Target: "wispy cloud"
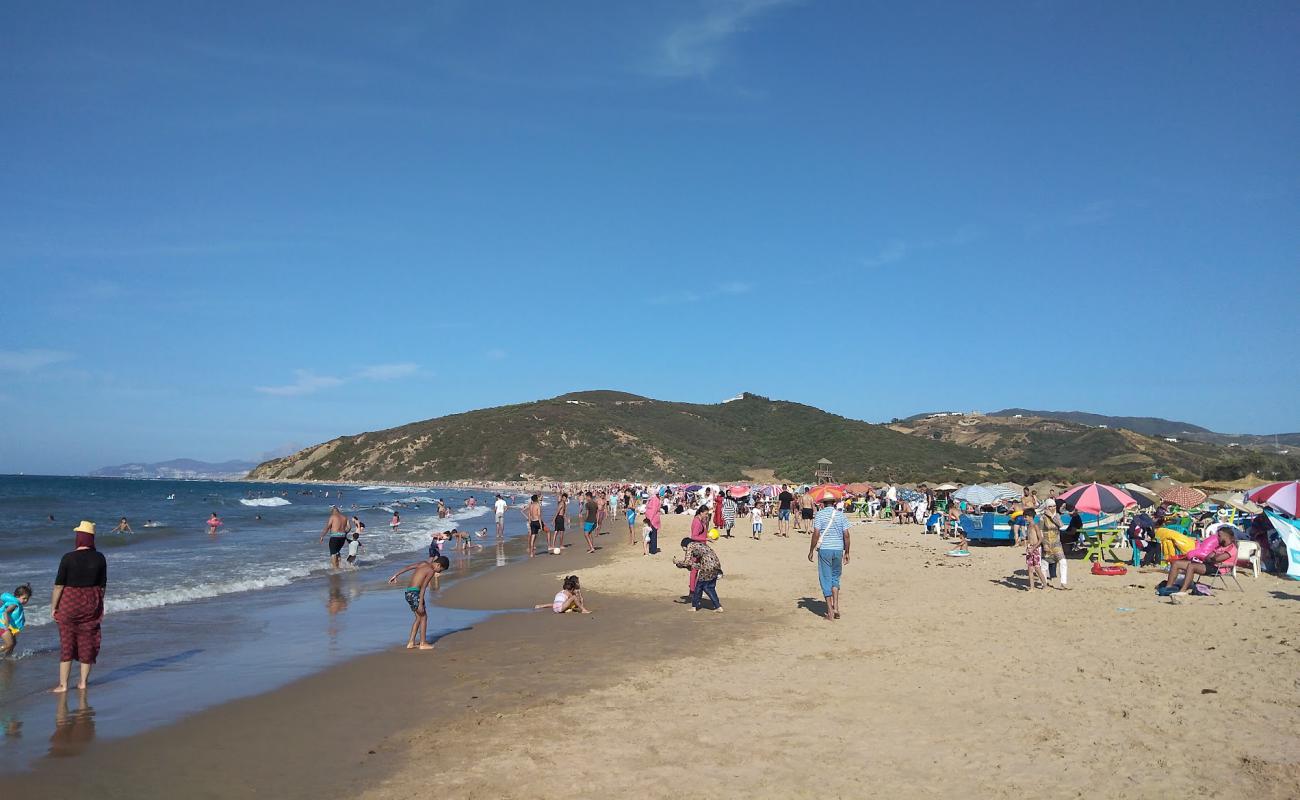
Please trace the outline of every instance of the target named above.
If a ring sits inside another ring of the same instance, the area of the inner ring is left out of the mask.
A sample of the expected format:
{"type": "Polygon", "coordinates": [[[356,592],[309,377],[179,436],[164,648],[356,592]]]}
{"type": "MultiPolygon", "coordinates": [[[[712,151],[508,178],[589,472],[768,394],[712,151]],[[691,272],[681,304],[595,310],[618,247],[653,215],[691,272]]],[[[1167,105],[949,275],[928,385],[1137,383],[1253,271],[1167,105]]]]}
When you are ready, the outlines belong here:
{"type": "Polygon", "coordinates": [[[74,355],[65,351],[46,349],[25,349],[21,350],[0,350],[0,371],[9,371],[29,373],[56,364],[72,360],[74,355]]]}
{"type": "Polygon", "coordinates": [[[951,235],[917,241],[895,240],[890,241],[873,254],[862,259],[861,265],[869,269],[882,267],[902,261],[914,253],[928,250],[954,248],[968,245],[978,240],[983,233],[976,225],[964,225],[956,229],[951,235]]]}
{"type": "Polygon", "coordinates": [[[272,396],[299,396],[311,394],[324,389],[332,388],[342,385],[345,381],[340,378],[331,376],[317,375],[308,370],[296,370],[294,382],[284,385],[255,387],[255,391],[272,396]]]}
{"type": "Polygon", "coordinates": [[[391,381],[416,375],[419,371],[419,365],[409,362],[399,362],[370,365],[361,368],[351,375],[344,377],[333,375],[319,375],[312,371],[302,369],[294,371],[294,381],[283,385],[253,387],[256,392],[272,396],[289,397],[309,395],[323,390],[332,389],[354,381],[391,381]]]}
{"type": "Polygon", "coordinates": [[[753,286],[749,283],[732,281],[723,283],[715,287],[700,287],[696,289],[674,292],[669,294],[650,297],[649,302],[654,305],[692,304],[725,296],[736,296],[746,294],[753,290],[753,286]]]}
{"type": "Polygon", "coordinates": [[[1064,224],[1073,227],[1096,225],[1110,220],[1115,213],[1115,204],[1110,201],[1094,201],[1069,214],[1065,217],[1064,224]]]}
{"type": "Polygon", "coordinates": [[[508,354],[504,349],[498,348],[492,348],[485,353],[486,357],[491,360],[503,360],[507,358],[508,354]]]}
{"type": "Polygon", "coordinates": [[[685,21],[675,27],[658,42],[655,60],[649,68],[652,73],[663,77],[684,78],[706,78],[726,56],[730,41],[738,34],[748,29],[749,23],[763,14],[779,7],[791,5],[800,0],[713,0],[705,3],[703,15],[685,21]]]}
{"type": "Polygon", "coordinates": [[[907,243],[902,241],[893,241],[886,245],[873,255],[862,259],[862,265],[869,268],[876,268],[900,261],[906,257],[909,249],[907,243]]]}
{"type": "Polygon", "coordinates": [[[408,362],[380,364],[366,367],[359,371],[356,376],[358,379],[383,381],[399,379],[415,374],[418,370],[418,365],[408,362]]]}

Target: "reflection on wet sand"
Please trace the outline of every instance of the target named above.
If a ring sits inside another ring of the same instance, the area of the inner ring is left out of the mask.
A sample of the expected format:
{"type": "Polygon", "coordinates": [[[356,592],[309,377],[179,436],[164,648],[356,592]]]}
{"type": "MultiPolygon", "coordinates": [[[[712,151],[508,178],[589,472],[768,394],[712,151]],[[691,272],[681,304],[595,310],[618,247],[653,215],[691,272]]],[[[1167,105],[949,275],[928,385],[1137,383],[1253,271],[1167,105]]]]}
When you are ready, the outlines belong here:
{"type": "Polygon", "coordinates": [[[500,567],[505,566],[506,562],[505,549],[503,540],[498,540],[496,544],[496,566],[500,567]]]}
{"type": "Polygon", "coordinates": [[[71,691],[60,693],[57,697],[55,721],[55,729],[50,738],[50,745],[48,753],[51,757],[68,757],[80,754],[95,737],[94,709],[88,704],[86,689],[77,690],[79,708],[74,711],[69,711],[69,696],[71,691]]]}

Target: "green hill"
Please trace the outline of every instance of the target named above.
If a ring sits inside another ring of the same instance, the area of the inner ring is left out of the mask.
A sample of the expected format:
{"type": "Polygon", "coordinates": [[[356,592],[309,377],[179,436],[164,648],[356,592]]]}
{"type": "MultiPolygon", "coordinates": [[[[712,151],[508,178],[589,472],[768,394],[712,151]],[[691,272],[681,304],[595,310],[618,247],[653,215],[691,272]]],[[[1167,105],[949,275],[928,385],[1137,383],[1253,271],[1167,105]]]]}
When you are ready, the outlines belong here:
{"type": "Polygon", "coordinates": [[[838,480],[978,479],[985,475],[978,463],[987,458],[978,450],[900,433],[885,427],[845,418],[803,405],[746,394],[739,399],[715,405],[666,402],[615,391],[590,391],[528,403],[479,410],[418,422],[387,430],[342,437],[257,466],[250,479],[391,480],[514,480],[524,478],[736,481],[755,471],[770,471],[790,481],[810,480],[818,458],[829,458],[838,480]]]}

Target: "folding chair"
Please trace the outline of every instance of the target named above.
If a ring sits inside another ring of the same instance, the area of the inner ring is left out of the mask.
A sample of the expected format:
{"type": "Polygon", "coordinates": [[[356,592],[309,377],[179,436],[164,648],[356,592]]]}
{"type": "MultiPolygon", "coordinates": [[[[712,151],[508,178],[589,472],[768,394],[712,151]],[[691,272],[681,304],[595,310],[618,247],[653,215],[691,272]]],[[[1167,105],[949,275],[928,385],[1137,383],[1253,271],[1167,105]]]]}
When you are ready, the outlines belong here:
{"type": "Polygon", "coordinates": [[[1216,575],[1211,576],[1205,575],[1201,575],[1197,576],[1196,583],[1208,578],[1212,583],[1216,578],[1225,592],[1227,589],[1226,577],[1231,577],[1239,590],[1244,593],[1244,588],[1238,580],[1236,575],[1237,567],[1235,563],[1226,568],[1221,567],[1216,575]]]}

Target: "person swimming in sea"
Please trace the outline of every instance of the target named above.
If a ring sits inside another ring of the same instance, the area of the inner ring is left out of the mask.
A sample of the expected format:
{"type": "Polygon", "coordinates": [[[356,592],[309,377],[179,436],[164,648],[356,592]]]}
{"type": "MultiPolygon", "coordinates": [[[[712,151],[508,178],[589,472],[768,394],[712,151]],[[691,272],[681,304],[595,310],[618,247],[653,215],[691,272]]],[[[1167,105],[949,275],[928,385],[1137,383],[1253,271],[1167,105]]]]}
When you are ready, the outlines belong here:
{"type": "Polygon", "coordinates": [[[208,530],[209,534],[216,534],[218,530],[224,523],[218,516],[216,512],[212,512],[210,517],[207,521],[208,530]]]}
{"type": "Polygon", "coordinates": [[[121,517],[116,527],[110,533],[123,533],[130,534],[134,533],[126,517],[121,517]]]}

